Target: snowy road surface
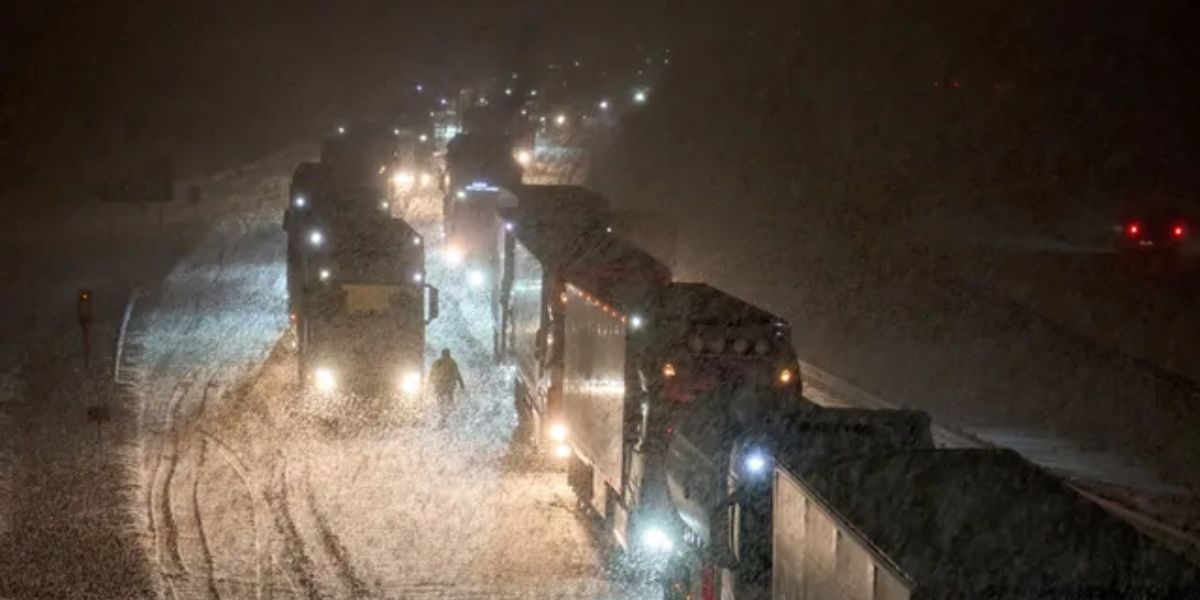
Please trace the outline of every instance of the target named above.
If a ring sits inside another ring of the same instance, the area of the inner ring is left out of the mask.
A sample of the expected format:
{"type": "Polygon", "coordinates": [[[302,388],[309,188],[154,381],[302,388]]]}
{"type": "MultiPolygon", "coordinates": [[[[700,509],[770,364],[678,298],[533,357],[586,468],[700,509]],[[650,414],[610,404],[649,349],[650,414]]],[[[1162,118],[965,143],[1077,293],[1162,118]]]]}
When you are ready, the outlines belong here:
{"type": "Polygon", "coordinates": [[[433,427],[431,407],[303,396],[297,391],[295,360],[286,334],[283,240],[278,218],[282,193],[279,181],[265,179],[238,193],[275,195],[265,210],[216,231],[174,270],[135,324],[143,447],[141,466],[144,483],[138,513],[149,536],[149,553],[161,593],[176,598],[286,597],[321,598],[654,598],[654,585],[616,583],[603,576],[604,560],[591,525],[579,516],[560,472],[523,467],[509,455],[509,436],[515,421],[511,404],[511,383],[490,357],[491,333],[486,304],[438,260],[436,226],[429,210],[420,211],[431,248],[428,269],[431,283],[442,288],[442,316],[429,329],[430,354],[447,346],[458,359],[471,387],[446,428],[433,427]]]}

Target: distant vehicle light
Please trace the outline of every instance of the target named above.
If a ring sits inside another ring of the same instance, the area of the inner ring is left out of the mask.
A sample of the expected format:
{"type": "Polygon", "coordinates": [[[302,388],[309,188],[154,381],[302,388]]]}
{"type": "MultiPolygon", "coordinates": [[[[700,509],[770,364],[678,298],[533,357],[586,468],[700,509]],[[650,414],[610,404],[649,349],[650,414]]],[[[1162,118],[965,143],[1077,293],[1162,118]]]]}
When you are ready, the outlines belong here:
{"type": "Polygon", "coordinates": [[[1141,232],[1141,225],[1137,222],[1132,222],[1127,224],[1125,229],[1126,233],[1129,237],[1138,237],[1141,232]]]}
{"type": "Polygon", "coordinates": [[[424,86],[421,84],[417,84],[415,87],[416,91],[419,92],[423,92],[424,90],[424,86]]]}
{"type": "Polygon", "coordinates": [[[556,458],[563,459],[569,458],[571,454],[571,450],[570,446],[564,443],[560,443],[555,446],[554,455],[556,458]]]}
{"type": "Polygon", "coordinates": [[[445,98],[440,98],[439,101],[440,106],[444,106],[448,105],[448,100],[445,98]]]}
{"type": "Polygon", "coordinates": [[[559,442],[565,441],[567,436],[567,429],[565,425],[561,423],[553,423],[548,430],[548,436],[552,441],[559,442]]]}
{"type": "Polygon", "coordinates": [[[506,231],[513,231],[514,229],[514,224],[511,222],[504,222],[504,227],[506,231]]]}
{"type": "Polygon", "coordinates": [[[424,143],[428,141],[428,135],[426,134],[420,134],[418,138],[420,142],[424,143]]]}
{"type": "Polygon", "coordinates": [[[639,90],[634,94],[633,98],[634,102],[640,104],[644,104],[647,100],[647,92],[639,90]]]}
{"type": "Polygon", "coordinates": [[[321,269],[319,273],[319,279],[322,281],[328,281],[331,276],[330,270],[326,269],[321,269]]]}
{"type": "Polygon", "coordinates": [[[779,379],[780,383],[784,384],[788,384],[792,381],[794,377],[794,373],[789,369],[782,369],[779,375],[779,379]]]}
{"type": "Polygon", "coordinates": [[[565,125],[567,120],[566,115],[562,114],[558,114],[555,118],[555,124],[560,127],[565,125]]]}
{"type": "Polygon", "coordinates": [[[380,205],[381,209],[387,211],[390,207],[390,203],[387,201],[381,201],[380,205]]]}
{"type": "Polygon", "coordinates": [[[644,320],[641,316],[637,315],[630,316],[629,322],[630,328],[634,330],[639,330],[645,325],[644,320]]]}
{"type": "Polygon", "coordinates": [[[665,363],[662,368],[662,373],[664,377],[669,378],[674,378],[676,375],[676,371],[675,366],[671,363],[665,363]]]}
{"type": "Polygon", "coordinates": [[[445,253],[446,261],[451,265],[455,266],[461,264],[465,258],[465,252],[459,246],[451,245],[446,248],[445,253]]]}
{"type": "Polygon", "coordinates": [[[538,94],[537,90],[536,89],[532,89],[531,91],[530,89],[530,96],[536,97],[538,94]]]}
{"type": "Polygon", "coordinates": [[[510,88],[505,88],[504,92],[505,94],[506,95],[511,96],[513,92],[514,91],[510,88]]]}
{"type": "Polygon", "coordinates": [[[422,172],[419,176],[419,183],[420,187],[425,188],[430,187],[433,182],[433,176],[426,172],[422,172]]]}
{"type": "Polygon", "coordinates": [[[407,395],[414,395],[420,392],[422,385],[422,381],[421,374],[416,371],[407,371],[401,376],[400,385],[401,392],[407,395]]]}
{"type": "Polygon", "coordinates": [[[412,243],[414,246],[418,246],[422,244],[422,239],[418,236],[414,236],[412,239],[412,243]]]}
{"type": "Polygon", "coordinates": [[[609,110],[609,102],[606,100],[601,100],[598,105],[600,110],[605,111],[609,110]]]}
{"type": "Polygon", "coordinates": [[[310,233],[309,237],[309,241],[311,245],[318,247],[322,245],[324,241],[324,237],[321,231],[315,230],[310,233]]]}
{"type": "Polygon", "coordinates": [[[516,153],[515,158],[520,165],[524,166],[528,166],[532,161],[532,154],[527,150],[521,150],[516,153]]]}
{"type": "Polygon", "coordinates": [[[346,128],[343,126],[338,126],[337,128],[337,132],[340,136],[341,135],[346,133],[346,128]]]}
{"type": "Polygon", "coordinates": [[[1175,224],[1172,229],[1172,235],[1176,238],[1183,238],[1186,234],[1186,229],[1184,225],[1180,224],[1175,224]]]}
{"type": "Polygon", "coordinates": [[[455,193],[456,198],[461,200],[466,198],[466,194],[465,190],[460,190],[455,193]]]}
{"type": "Polygon", "coordinates": [[[334,392],[337,388],[337,380],[336,375],[332,369],[323,366],[315,369],[313,374],[314,376],[314,382],[318,390],[325,393],[334,392]]]}
{"type": "Polygon", "coordinates": [[[419,272],[417,272],[412,275],[412,281],[415,283],[421,283],[423,280],[423,274],[419,272]]]}
{"type": "Polygon", "coordinates": [[[305,207],[307,203],[306,197],[302,195],[297,195],[294,200],[294,206],[301,208],[305,207]]]}
{"type": "Polygon", "coordinates": [[[397,136],[400,134],[400,130],[398,128],[394,128],[393,130],[393,134],[397,136]]]}
{"type": "Polygon", "coordinates": [[[486,279],[484,273],[477,270],[472,270],[468,276],[468,282],[471,287],[476,288],[482,287],[484,284],[486,279]]]}

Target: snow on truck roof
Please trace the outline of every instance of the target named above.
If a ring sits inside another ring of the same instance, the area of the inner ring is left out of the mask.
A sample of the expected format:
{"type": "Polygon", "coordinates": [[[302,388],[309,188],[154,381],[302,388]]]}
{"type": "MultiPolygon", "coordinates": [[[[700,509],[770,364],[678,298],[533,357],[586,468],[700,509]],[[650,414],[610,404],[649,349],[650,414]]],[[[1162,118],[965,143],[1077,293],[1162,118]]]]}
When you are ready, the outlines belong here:
{"type": "Polygon", "coordinates": [[[638,247],[604,230],[593,229],[566,266],[565,277],[567,282],[614,308],[627,313],[642,305],[647,299],[647,294],[656,288],[668,285],[671,279],[671,273],[668,267],[638,247]]]}
{"type": "Polygon", "coordinates": [[[656,290],[650,302],[650,309],[656,314],[675,316],[694,324],[729,328],[745,326],[777,325],[782,331],[787,331],[788,323],[780,317],[705,283],[684,282],[676,282],[669,286],[656,290]]]}
{"type": "Polygon", "coordinates": [[[890,453],[855,459],[802,472],[799,479],[911,579],[917,591],[913,598],[985,597],[990,598],[1200,598],[1200,571],[1065,486],[1062,482],[1010,450],[972,449],[890,453]]]}

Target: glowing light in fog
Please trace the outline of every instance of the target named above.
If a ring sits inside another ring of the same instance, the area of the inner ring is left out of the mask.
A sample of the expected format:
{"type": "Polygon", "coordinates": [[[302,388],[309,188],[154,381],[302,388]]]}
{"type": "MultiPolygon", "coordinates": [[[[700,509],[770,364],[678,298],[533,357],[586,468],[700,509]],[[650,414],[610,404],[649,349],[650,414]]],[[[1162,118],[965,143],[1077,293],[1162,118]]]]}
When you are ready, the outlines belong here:
{"type": "Polygon", "coordinates": [[[559,444],[555,446],[554,455],[560,459],[565,459],[571,456],[571,448],[566,444],[559,444]]]}
{"type": "Polygon", "coordinates": [[[414,236],[412,240],[412,245],[417,246],[421,245],[422,241],[420,237],[416,236],[414,236]]]}
{"type": "Polygon", "coordinates": [[[412,274],[412,281],[415,283],[421,283],[423,280],[423,274],[419,272],[412,274]]]}
{"type": "Polygon", "coordinates": [[[517,152],[516,157],[517,162],[523,166],[528,166],[532,160],[532,154],[527,150],[521,150],[517,152]]]}
{"type": "Polygon", "coordinates": [[[394,128],[393,130],[393,134],[398,136],[400,134],[400,130],[398,128],[394,128]]]}
{"type": "Polygon", "coordinates": [[[398,171],[393,174],[392,179],[393,184],[398,187],[409,187],[413,185],[415,178],[411,172],[405,171],[398,171]]]}
{"type": "Polygon", "coordinates": [[[294,203],[296,207],[302,208],[306,206],[306,198],[302,195],[295,197],[294,203]]]}
{"type": "Polygon", "coordinates": [[[314,381],[318,390],[326,393],[334,391],[337,386],[336,376],[332,370],[327,367],[319,367],[314,370],[314,381]]]}
{"type": "Polygon", "coordinates": [[[423,92],[424,90],[424,86],[421,84],[417,84],[415,87],[416,91],[419,92],[423,92]]]}
{"type": "Polygon", "coordinates": [[[504,226],[506,231],[513,231],[515,225],[511,222],[505,222],[504,226]]]}
{"type": "Polygon", "coordinates": [[[645,103],[647,99],[647,95],[645,91],[640,90],[634,93],[633,99],[635,103],[641,104],[645,103]]]}
{"type": "Polygon", "coordinates": [[[634,330],[640,330],[644,325],[644,321],[642,317],[638,315],[634,315],[630,317],[629,322],[630,328],[634,330]]]}
{"type": "Polygon", "coordinates": [[[465,258],[465,253],[461,248],[451,245],[446,248],[445,253],[446,262],[452,265],[458,265],[462,263],[465,258]]]}
{"type": "Polygon", "coordinates": [[[511,88],[505,88],[504,92],[506,96],[507,95],[511,96],[513,92],[511,88]]]}
{"type": "Polygon", "coordinates": [[[415,371],[411,371],[403,374],[401,378],[400,388],[403,393],[410,395],[418,393],[421,389],[421,374],[415,371]]]}
{"type": "Polygon", "coordinates": [[[662,372],[664,377],[668,378],[672,378],[676,376],[676,369],[672,363],[666,363],[662,368],[662,372]]]}
{"type": "Polygon", "coordinates": [[[766,470],[768,463],[767,457],[760,452],[756,451],[748,455],[744,461],[744,465],[747,472],[751,474],[760,474],[766,470]]]}
{"type": "Polygon", "coordinates": [[[340,136],[340,134],[345,134],[346,130],[347,129],[343,126],[338,126],[337,128],[337,132],[340,136]]]}
{"type": "Polygon", "coordinates": [[[600,110],[605,111],[609,110],[609,102],[606,100],[601,100],[598,105],[600,110]]]}
{"type": "Polygon", "coordinates": [[[448,100],[445,98],[440,98],[439,100],[439,104],[443,106],[445,106],[448,104],[448,100]]]}
{"type": "Polygon", "coordinates": [[[319,273],[319,277],[321,281],[326,281],[330,278],[331,274],[328,269],[321,269],[319,273]]]}
{"type": "Polygon", "coordinates": [[[791,382],[794,376],[793,372],[789,369],[784,369],[780,371],[779,378],[780,383],[787,384],[791,382]]]}
{"type": "Polygon", "coordinates": [[[316,246],[321,246],[324,241],[324,236],[319,230],[315,230],[310,233],[309,240],[311,245],[316,246]]]}
{"type": "Polygon", "coordinates": [[[466,193],[464,190],[460,190],[456,192],[456,198],[460,199],[461,200],[466,198],[466,193]]]}
{"type": "Polygon", "coordinates": [[[673,543],[664,531],[656,527],[649,527],[643,534],[641,542],[644,546],[653,551],[668,552],[673,549],[673,543]]]}
{"type": "Polygon", "coordinates": [[[420,142],[424,143],[428,141],[428,136],[425,134],[421,134],[418,138],[420,142]]]}
{"type": "Polygon", "coordinates": [[[550,426],[548,433],[548,436],[552,441],[561,442],[565,440],[567,435],[567,431],[566,426],[561,423],[555,423],[550,426]]]}
{"type": "Polygon", "coordinates": [[[480,271],[476,270],[470,272],[468,276],[468,282],[471,287],[477,288],[482,286],[485,282],[485,275],[480,271]]]}
{"type": "Polygon", "coordinates": [[[564,114],[558,114],[555,118],[555,124],[560,127],[566,124],[567,118],[564,114]]]}

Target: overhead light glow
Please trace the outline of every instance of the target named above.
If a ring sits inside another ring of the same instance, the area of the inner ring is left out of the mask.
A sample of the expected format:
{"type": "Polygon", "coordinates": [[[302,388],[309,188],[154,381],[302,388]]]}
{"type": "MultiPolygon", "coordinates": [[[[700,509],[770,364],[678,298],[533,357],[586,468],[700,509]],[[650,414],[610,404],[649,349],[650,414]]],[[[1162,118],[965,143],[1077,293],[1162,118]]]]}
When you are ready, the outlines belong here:
{"type": "Polygon", "coordinates": [[[297,207],[302,208],[306,206],[306,198],[302,195],[297,195],[294,200],[294,205],[297,207]]]}
{"type": "Polygon", "coordinates": [[[641,90],[634,93],[633,99],[635,103],[641,104],[645,103],[647,99],[647,95],[645,91],[641,90]]]}
{"type": "Polygon", "coordinates": [[[567,119],[566,115],[562,114],[558,114],[555,118],[555,125],[562,126],[566,124],[567,119]]]}
{"type": "Polygon", "coordinates": [[[606,111],[609,109],[609,102],[606,100],[601,100],[598,105],[601,111],[606,111]]]}
{"type": "Polygon", "coordinates": [[[629,318],[629,324],[631,329],[636,330],[640,330],[644,325],[644,319],[639,315],[634,315],[629,318]]]}
{"type": "Polygon", "coordinates": [[[309,238],[310,244],[314,246],[321,246],[324,241],[324,237],[321,231],[315,230],[310,233],[309,238]]]}
{"type": "Polygon", "coordinates": [[[326,281],[331,277],[331,272],[327,269],[321,269],[319,273],[319,277],[321,281],[326,281]]]}
{"type": "Polygon", "coordinates": [[[747,455],[744,461],[745,470],[751,474],[757,475],[763,473],[766,469],[769,463],[768,458],[761,451],[754,451],[747,455]]]}

